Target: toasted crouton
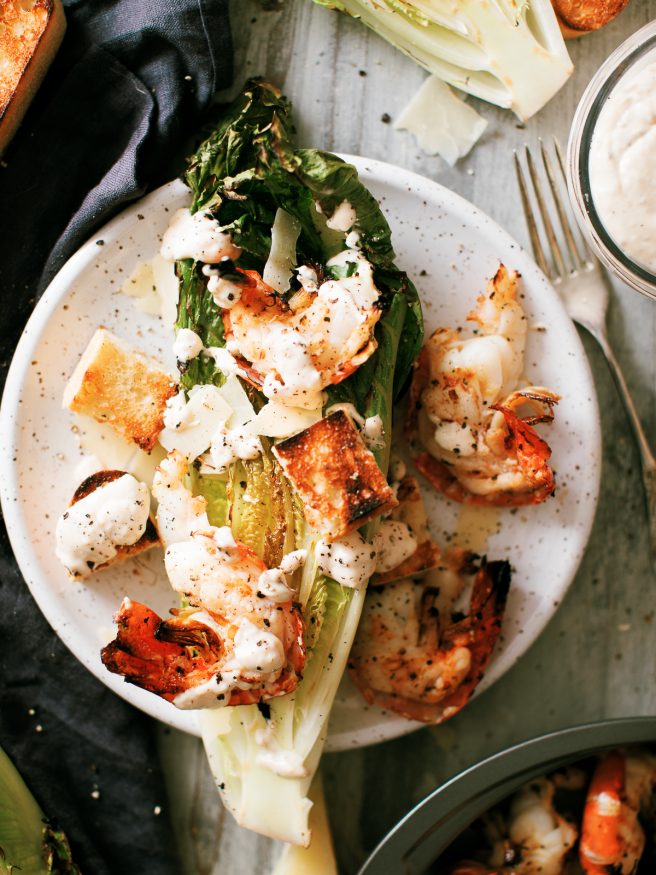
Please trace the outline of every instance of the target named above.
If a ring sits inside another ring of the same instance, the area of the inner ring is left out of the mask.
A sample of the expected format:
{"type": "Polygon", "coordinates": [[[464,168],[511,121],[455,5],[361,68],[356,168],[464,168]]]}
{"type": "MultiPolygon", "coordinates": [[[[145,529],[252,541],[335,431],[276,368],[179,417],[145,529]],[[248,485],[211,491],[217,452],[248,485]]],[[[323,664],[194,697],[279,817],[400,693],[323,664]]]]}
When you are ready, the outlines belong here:
{"type": "Polygon", "coordinates": [[[301,499],[306,519],[328,541],[339,539],[371,519],[394,508],[398,503],[372,453],[367,448],[351,419],[341,410],[324,418],[303,431],[275,445],[273,450],[289,480],[301,499]]]}
{"type": "MultiPolygon", "coordinates": [[[[116,556],[110,561],[98,565],[90,569],[92,573],[126,559],[144,552],[160,543],[158,533],[151,513],[148,519],[144,533],[138,541],[131,545],[116,545],[116,556]]],[[[123,476],[126,472],[118,470],[103,470],[93,474],[83,480],[76,490],[69,505],[72,506],[102,486],[123,476]]]]}
{"type": "Polygon", "coordinates": [[[565,38],[572,38],[600,28],[605,25],[618,15],[627,4],[629,0],[551,0],[565,38]]]}
{"type": "Polygon", "coordinates": [[[396,567],[387,572],[375,574],[371,581],[373,585],[379,585],[410,577],[417,577],[440,564],[440,548],[432,539],[428,528],[427,515],[417,479],[407,474],[401,481],[397,491],[398,506],[391,512],[390,519],[406,524],[417,542],[417,547],[414,553],[396,567]]]}
{"type": "Polygon", "coordinates": [[[63,405],[75,412],[87,415],[99,422],[106,422],[121,436],[148,452],[153,448],[163,427],[163,415],[167,399],[177,393],[177,387],[171,376],[163,371],[156,360],[140,352],[104,328],[99,328],[95,333],[67,385],[64,392],[63,405]]]}
{"type": "Polygon", "coordinates": [[[0,4],[0,155],[11,140],[61,43],[65,29],[65,18],[61,0],[3,0],[0,4]]]}

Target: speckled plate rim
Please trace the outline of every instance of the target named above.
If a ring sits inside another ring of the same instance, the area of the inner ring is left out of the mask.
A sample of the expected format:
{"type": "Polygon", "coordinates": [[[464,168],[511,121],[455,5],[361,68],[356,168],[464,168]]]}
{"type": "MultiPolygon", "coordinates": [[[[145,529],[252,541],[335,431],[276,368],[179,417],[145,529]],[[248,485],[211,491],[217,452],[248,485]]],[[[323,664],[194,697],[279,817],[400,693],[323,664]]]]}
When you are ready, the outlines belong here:
{"type": "MultiPolygon", "coordinates": [[[[54,594],[48,591],[47,578],[31,550],[29,533],[20,509],[17,468],[14,463],[17,443],[13,415],[20,402],[23,380],[34,350],[49,320],[56,312],[75,278],[98,257],[101,249],[95,243],[100,237],[108,242],[121,235],[139,213],[157,203],[163,190],[180,183],[176,181],[152,192],[128,207],[102,228],[66,262],[38,302],[23,332],[12,359],[0,408],[0,497],[11,544],[22,573],[43,614],[62,640],[83,664],[114,692],[151,716],[179,729],[199,735],[196,718],[192,713],[171,709],[170,704],[153,696],[142,699],[139,690],[123,682],[120,677],[106,674],[98,660],[94,662],[76,649],[76,643],[66,631],[66,619],[54,594]]],[[[481,692],[511,668],[546,626],[574,577],[587,543],[595,515],[601,471],[601,431],[594,384],[581,342],[556,293],[527,253],[493,220],[465,199],[435,182],[391,164],[351,155],[341,156],[355,165],[365,182],[393,186],[411,194],[420,190],[468,225],[479,223],[481,236],[493,241],[501,253],[513,250],[514,266],[525,278],[531,274],[553,298],[551,303],[563,314],[561,329],[569,331],[568,344],[577,351],[577,364],[593,403],[591,428],[590,466],[587,472],[589,497],[583,522],[577,532],[577,546],[552,593],[554,605],[544,616],[534,635],[527,636],[511,658],[504,652],[494,659],[477,693],[481,692]]],[[[384,726],[365,727],[361,730],[331,731],[326,744],[326,751],[337,751],[376,743],[412,732],[423,725],[388,714],[384,726]]]]}
{"type": "Polygon", "coordinates": [[[393,872],[405,875],[420,875],[457,837],[471,822],[524,783],[538,776],[611,747],[656,742],[656,717],[633,717],[598,721],[558,730],[517,744],[481,761],[455,776],[434,791],[402,818],[373,851],[357,875],[388,875],[393,872]]]}

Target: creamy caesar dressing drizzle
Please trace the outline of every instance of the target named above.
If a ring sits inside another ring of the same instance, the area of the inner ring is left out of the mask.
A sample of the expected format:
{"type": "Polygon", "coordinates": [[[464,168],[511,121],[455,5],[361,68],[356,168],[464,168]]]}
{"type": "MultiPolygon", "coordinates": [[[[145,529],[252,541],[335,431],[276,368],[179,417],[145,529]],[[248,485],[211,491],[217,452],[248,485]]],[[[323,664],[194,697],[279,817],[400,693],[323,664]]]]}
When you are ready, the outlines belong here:
{"type": "Polygon", "coordinates": [[[354,588],[359,588],[365,585],[376,569],[376,549],[356,531],[340,539],[330,543],[320,540],[317,545],[316,552],[318,565],[324,574],[342,585],[354,588]]]}
{"type": "Polygon", "coordinates": [[[311,292],[316,292],[318,289],[318,278],[316,270],[308,265],[302,265],[296,269],[296,274],[299,281],[304,289],[311,292]]]}
{"type": "Polygon", "coordinates": [[[262,392],[268,398],[310,410],[321,405],[323,387],[320,373],[314,365],[312,356],[303,335],[290,325],[282,322],[273,321],[249,334],[261,335],[257,338],[250,336],[251,343],[264,354],[268,372],[263,381],[262,392]]]}
{"type": "MultiPolygon", "coordinates": [[[[200,535],[195,531],[189,533],[185,539],[171,544],[167,547],[165,554],[165,567],[172,588],[183,595],[194,594],[204,595],[204,590],[218,580],[224,569],[231,561],[230,544],[226,543],[222,529],[209,527],[200,535]],[[218,539],[214,537],[216,532],[218,539]]],[[[225,527],[230,538],[230,529],[225,527]]]]}
{"type": "Polygon", "coordinates": [[[257,584],[257,591],[274,603],[285,603],[294,597],[295,591],[287,582],[286,575],[290,575],[303,566],[307,558],[307,550],[299,549],[286,554],[281,561],[279,567],[266,570],[260,575],[257,584]]]}
{"type": "Polygon", "coordinates": [[[284,574],[292,574],[304,565],[307,559],[308,551],[305,549],[297,549],[284,555],[280,563],[280,568],[284,574]]]}
{"type": "Polygon", "coordinates": [[[358,218],[355,210],[348,200],[343,200],[334,211],[330,218],[326,220],[326,226],[332,230],[345,232],[349,231],[353,226],[358,218]]]}
{"type": "Polygon", "coordinates": [[[156,517],[158,532],[165,548],[174,543],[190,539],[193,532],[200,530],[207,531],[210,527],[206,512],[206,500],[200,496],[193,496],[184,481],[188,473],[188,466],[185,458],[181,454],[173,453],[162,461],[156,471],[153,481],[153,495],[158,503],[156,517]]]}
{"type": "Polygon", "coordinates": [[[104,484],[70,507],[59,518],[56,528],[56,555],[72,575],[83,577],[89,575],[96,567],[115,558],[118,546],[129,546],[135,544],[145,532],[150,509],[150,499],[147,486],[128,474],[124,474],[115,480],[104,484]]]}
{"type": "Polygon", "coordinates": [[[169,262],[187,258],[210,264],[216,263],[225,258],[237,259],[241,253],[241,249],[233,244],[230,232],[224,230],[217,221],[208,214],[201,211],[193,214],[185,207],[175,212],[169,225],[163,236],[160,255],[169,262]]]}
{"type": "Polygon", "coordinates": [[[202,267],[202,272],[208,279],[207,287],[217,306],[221,309],[231,309],[241,298],[242,289],[241,285],[222,276],[217,269],[213,269],[210,265],[206,264],[202,267]]]}
{"type": "Polygon", "coordinates": [[[197,333],[190,329],[186,328],[182,328],[177,330],[173,346],[173,352],[177,361],[183,362],[187,362],[198,356],[204,350],[203,342],[197,333]]]}
{"type": "Polygon", "coordinates": [[[365,418],[360,414],[352,403],[338,403],[330,406],[326,411],[326,416],[339,411],[344,412],[360,429],[363,440],[370,449],[376,449],[384,446],[384,431],[382,418],[377,414],[373,416],[365,418]]]}
{"type": "Polygon", "coordinates": [[[651,51],[646,65],[623,76],[609,95],[597,118],[590,147],[589,164],[590,187],[595,208],[605,228],[621,250],[634,260],[656,274],[656,62],[651,51]]]}
{"type": "Polygon", "coordinates": [[[236,376],[239,372],[239,366],[233,355],[226,348],[218,347],[207,347],[203,350],[203,354],[213,359],[217,368],[227,377],[236,376]]]}
{"type": "Polygon", "coordinates": [[[206,469],[218,473],[225,473],[231,465],[240,460],[251,460],[257,458],[263,451],[262,445],[258,436],[249,431],[248,426],[239,426],[232,428],[228,428],[226,422],[221,422],[211,440],[209,452],[202,457],[201,473],[206,469]]]}
{"type": "MultiPolygon", "coordinates": [[[[326,264],[326,268],[346,268],[352,265],[353,274],[336,281],[341,287],[349,292],[350,304],[361,312],[370,309],[378,300],[381,295],[374,282],[372,265],[358,248],[347,248],[330,259],[326,264]]],[[[331,281],[326,281],[320,289],[329,285],[331,281]]]]}
{"type": "Polygon", "coordinates": [[[274,568],[263,571],[258,579],[257,590],[274,603],[285,603],[294,597],[294,591],[288,584],[284,573],[281,568],[274,568]]]}
{"type": "Polygon", "coordinates": [[[278,637],[271,632],[256,625],[247,619],[242,619],[234,639],[234,649],[231,664],[234,668],[247,672],[273,673],[281,670],[285,663],[285,655],[282,643],[278,637]]]}
{"type": "Polygon", "coordinates": [[[284,778],[304,778],[308,773],[301,756],[294,750],[287,750],[281,747],[275,736],[272,725],[269,721],[265,729],[258,727],[255,731],[255,742],[261,749],[256,756],[256,764],[264,767],[284,778]]]}
{"type": "Polygon", "coordinates": [[[384,573],[393,570],[415,553],[418,545],[417,540],[411,532],[407,524],[400,521],[385,519],[381,523],[378,531],[373,540],[373,546],[376,551],[376,561],[375,572],[384,573]]]}

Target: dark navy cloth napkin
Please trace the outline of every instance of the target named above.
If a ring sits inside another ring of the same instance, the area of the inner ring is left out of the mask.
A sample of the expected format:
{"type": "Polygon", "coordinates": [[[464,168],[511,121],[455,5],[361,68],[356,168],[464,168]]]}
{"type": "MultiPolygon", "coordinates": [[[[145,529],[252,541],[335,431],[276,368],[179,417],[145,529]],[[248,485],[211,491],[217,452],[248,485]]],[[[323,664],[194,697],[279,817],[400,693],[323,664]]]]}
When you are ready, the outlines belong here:
{"type": "MultiPolygon", "coordinates": [[[[233,62],[226,0],[64,0],[68,24],[65,41],[0,168],[0,357],[2,382],[17,339],[39,294],[68,257],[111,216],[147,190],[179,173],[183,165],[184,149],[216,91],[230,84],[233,62]]],[[[47,816],[56,819],[70,839],[75,860],[86,875],[179,875],[181,868],[174,851],[163,780],[159,770],[150,721],[110,692],[76,661],[45,622],[19,574],[3,528],[0,537],[0,745],[10,755],[47,816]]],[[[43,471],[44,489],[48,488],[48,471],[43,471]]]]}

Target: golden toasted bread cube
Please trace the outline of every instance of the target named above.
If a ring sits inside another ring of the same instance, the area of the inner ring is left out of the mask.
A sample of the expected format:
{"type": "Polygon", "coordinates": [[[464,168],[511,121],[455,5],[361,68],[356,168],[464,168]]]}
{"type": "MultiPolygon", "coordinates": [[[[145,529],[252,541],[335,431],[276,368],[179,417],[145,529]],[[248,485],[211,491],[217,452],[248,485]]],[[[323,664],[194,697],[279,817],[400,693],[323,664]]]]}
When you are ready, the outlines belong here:
{"type": "Polygon", "coordinates": [[[19,125],[51,62],[62,40],[65,29],[65,18],[61,0],[1,0],[0,5],[0,153],[1,155],[19,125]]]}
{"type": "Polygon", "coordinates": [[[386,572],[375,574],[370,582],[375,586],[406,578],[419,576],[439,565],[441,552],[437,544],[432,540],[428,526],[427,515],[417,479],[409,474],[400,481],[397,491],[398,506],[390,513],[390,519],[406,524],[417,542],[417,547],[414,553],[394,568],[386,572]]]}
{"type": "Polygon", "coordinates": [[[301,499],[305,516],[309,524],[320,532],[325,541],[337,540],[371,519],[394,508],[397,501],[373,455],[364,443],[357,428],[344,412],[338,411],[324,418],[303,431],[275,445],[273,451],[280,463],[284,472],[301,499]]]}
{"type": "Polygon", "coordinates": [[[153,448],[163,427],[163,416],[167,399],[177,393],[177,387],[171,376],[164,371],[156,360],[140,352],[103,327],[99,328],[94,335],[64,390],[63,404],[72,411],[89,416],[99,422],[106,422],[122,437],[148,452],[153,448]]]}
{"type": "MultiPolygon", "coordinates": [[[[123,560],[144,552],[160,543],[160,541],[152,513],[148,519],[144,533],[138,541],[131,545],[116,545],[116,556],[111,560],[95,566],[91,570],[91,574],[123,560]]],[[[70,503],[71,507],[102,486],[123,476],[126,472],[118,470],[103,470],[86,477],[76,490],[70,503]]],[[[75,579],[76,575],[69,572],[69,575],[75,579]]]]}

